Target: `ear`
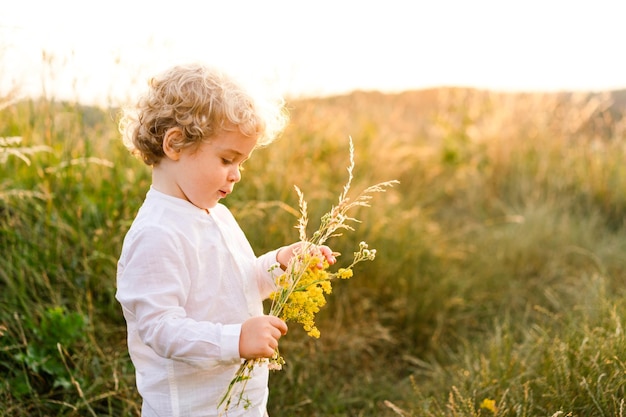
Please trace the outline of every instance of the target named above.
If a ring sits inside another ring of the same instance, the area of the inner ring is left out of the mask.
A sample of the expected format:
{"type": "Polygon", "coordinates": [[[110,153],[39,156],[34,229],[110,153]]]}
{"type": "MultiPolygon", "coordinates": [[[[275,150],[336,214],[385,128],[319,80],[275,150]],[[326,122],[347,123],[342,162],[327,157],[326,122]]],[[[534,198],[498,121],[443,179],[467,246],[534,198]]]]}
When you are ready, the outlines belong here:
{"type": "Polygon", "coordinates": [[[183,138],[181,129],[178,127],[174,127],[166,130],[163,140],[163,150],[166,156],[172,160],[176,161],[180,158],[180,154],[181,150],[180,145],[183,138]]]}

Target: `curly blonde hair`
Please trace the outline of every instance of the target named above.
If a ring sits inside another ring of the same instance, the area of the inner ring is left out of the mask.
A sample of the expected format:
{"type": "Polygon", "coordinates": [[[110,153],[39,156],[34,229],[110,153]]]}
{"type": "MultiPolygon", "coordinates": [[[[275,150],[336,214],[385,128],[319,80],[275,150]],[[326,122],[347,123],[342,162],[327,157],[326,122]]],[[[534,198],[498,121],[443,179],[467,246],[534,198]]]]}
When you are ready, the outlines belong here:
{"type": "Polygon", "coordinates": [[[134,107],[124,109],[119,126],[126,146],[132,154],[140,158],[148,165],[156,165],[165,155],[163,149],[163,140],[166,132],[171,128],[178,127],[182,133],[180,142],[174,145],[179,149],[200,145],[203,141],[207,141],[225,131],[239,130],[243,135],[257,138],[257,146],[265,146],[272,142],[283,130],[288,120],[283,100],[263,101],[257,99],[221,71],[198,64],[192,64],[181,66],[176,66],[149,80],[147,93],[138,100],[134,107]]]}

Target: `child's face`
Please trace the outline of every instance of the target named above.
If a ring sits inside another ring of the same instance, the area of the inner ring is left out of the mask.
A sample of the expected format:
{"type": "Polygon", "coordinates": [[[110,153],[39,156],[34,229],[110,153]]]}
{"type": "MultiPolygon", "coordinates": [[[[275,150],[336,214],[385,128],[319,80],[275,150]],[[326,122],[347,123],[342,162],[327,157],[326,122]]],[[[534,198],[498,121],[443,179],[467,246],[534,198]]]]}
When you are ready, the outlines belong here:
{"type": "Polygon", "coordinates": [[[181,151],[179,160],[174,163],[170,172],[175,183],[173,188],[178,195],[176,196],[187,200],[198,207],[205,209],[209,209],[215,206],[221,198],[225,197],[233,191],[234,184],[241,179],[240,167],[243,162],[249,158],[256,145],[256,139],[245,136],[238,131],[224,132],[207,142],[202,143],[197,149],[186,148],[181,151]]]}

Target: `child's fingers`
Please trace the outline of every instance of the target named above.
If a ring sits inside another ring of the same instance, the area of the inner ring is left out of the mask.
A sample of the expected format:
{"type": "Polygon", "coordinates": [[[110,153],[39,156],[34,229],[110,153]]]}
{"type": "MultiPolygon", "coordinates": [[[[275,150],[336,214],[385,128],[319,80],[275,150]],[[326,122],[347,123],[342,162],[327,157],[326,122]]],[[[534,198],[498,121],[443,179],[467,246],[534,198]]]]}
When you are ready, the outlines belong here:
{"type": "MultiPolygon", "coordinates": [[[[328,263],[332,265],[336,262],[336,256],[340,255],[338,254],[340,253],[334,252],[327,246],[323,245],[318,247],[318,249],[323,257],[326,259],[328,263]]],[[[316,265],[320,268],[324,267],[322,263],[316,265]]]]}
{"type": "Polygon", "coordinates": [[[269,322],[275,329],[279,330],[280,334],[279,336],[278,334],[277,340],[281,336],[286,334],[288,330],[288,327],[286,323],[282,320],[277,317],[273,316],[268,316],[270,321],[269,322]]]}

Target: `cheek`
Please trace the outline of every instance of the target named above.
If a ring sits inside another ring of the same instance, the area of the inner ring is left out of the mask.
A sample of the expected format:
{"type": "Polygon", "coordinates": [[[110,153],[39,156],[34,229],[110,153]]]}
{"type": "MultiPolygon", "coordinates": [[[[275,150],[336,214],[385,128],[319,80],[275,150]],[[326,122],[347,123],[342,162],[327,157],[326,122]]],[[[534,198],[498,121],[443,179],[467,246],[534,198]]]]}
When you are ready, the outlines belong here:
{"type": "Polygon", "coordinates": [[[226,170],[219,167],[209,167],[205,166],[203,167],[199,167],[194,176],[195,181],[198,185],[203,186],[213,186],[214,184],[223,182],[226,175],[226,170]]]}

